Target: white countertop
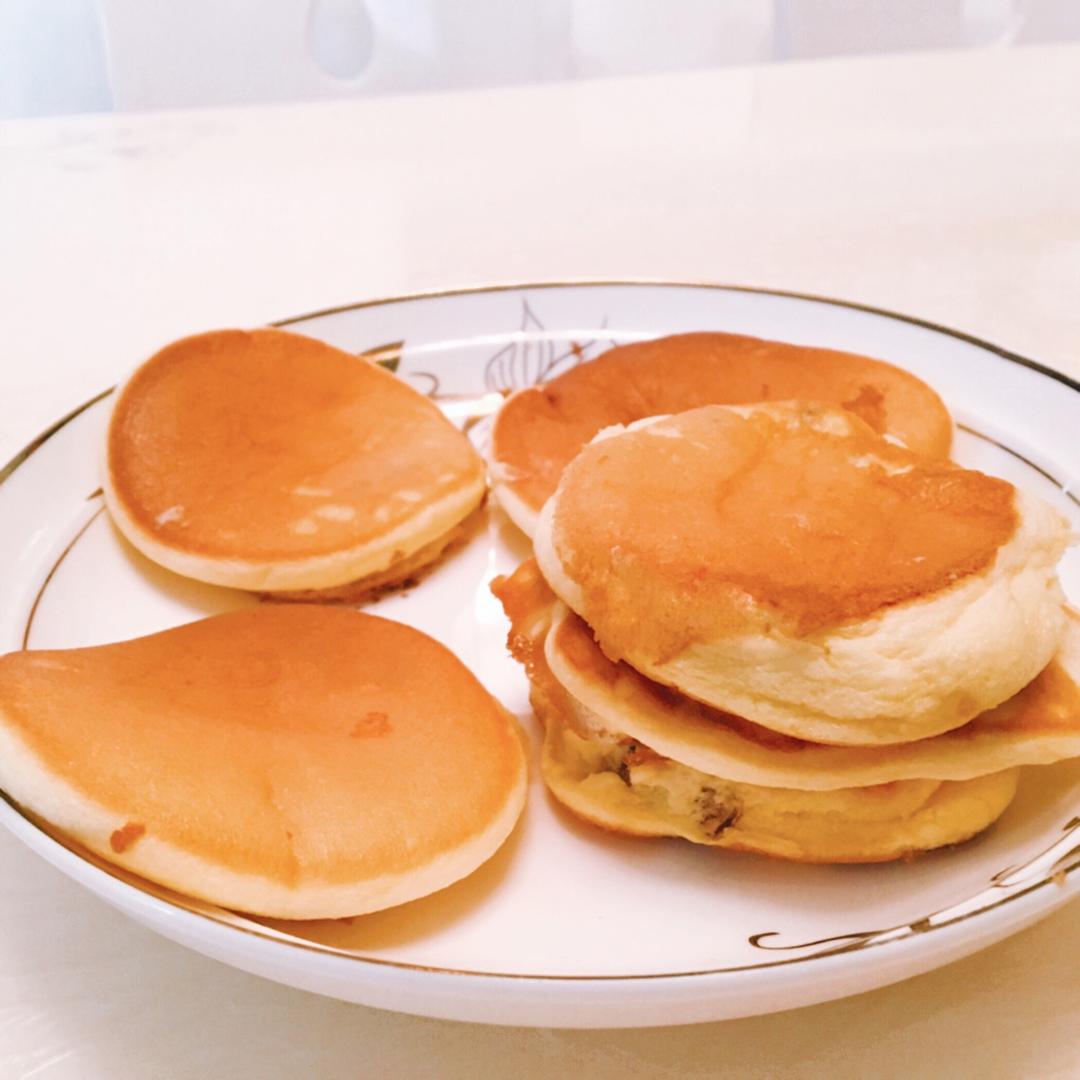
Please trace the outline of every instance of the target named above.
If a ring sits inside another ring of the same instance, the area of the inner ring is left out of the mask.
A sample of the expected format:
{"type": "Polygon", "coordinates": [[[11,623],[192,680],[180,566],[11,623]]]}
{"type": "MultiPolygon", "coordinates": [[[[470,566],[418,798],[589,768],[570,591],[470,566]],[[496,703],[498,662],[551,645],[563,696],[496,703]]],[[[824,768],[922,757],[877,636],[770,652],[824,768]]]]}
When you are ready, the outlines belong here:
{"type": "MultiPolygon", "coordinates": [[[[510,281],[640,277],[762,285],[858,300],[958,328],[1080,377],[1080,45],[737,69],[712,73],[311,106],[0,123],[0,461],[170,338],[212,326],[253,324],[360,299],[422,289],[510,281]]],[[[5,835],[0,837],[0,1076],[9,1077],[549,1076],[647,1077],[1076,1076],[1080,1071],[1080,905],[1069,906],[1033,929],[948,968],[861,997],[777,1015],[692,1028],[613,1032],[525,1031],[410,1018],[329,1001],[244,975],[154,936],[104,906],[5,835]]]]}

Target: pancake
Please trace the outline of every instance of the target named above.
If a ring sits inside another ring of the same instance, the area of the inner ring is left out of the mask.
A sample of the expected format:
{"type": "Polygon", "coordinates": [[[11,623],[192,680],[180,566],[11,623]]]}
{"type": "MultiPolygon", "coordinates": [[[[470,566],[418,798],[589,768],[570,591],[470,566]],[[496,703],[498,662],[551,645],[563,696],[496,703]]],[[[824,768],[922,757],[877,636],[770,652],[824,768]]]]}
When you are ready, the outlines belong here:
{"type": "Polygon", "coordinates": [[[526,772],[523,748],[515,723],[451,652],[419,631],[381,618],[326,605],[266,605],[211,618],[124,643],[72,650],[20,652],[0,657],[0,786],[22,805],[103,858],[183,894],[254,914],[293,919],[333,918],[377,910],[429,894],[469,874],[490,857],[510,833],[524,804],[526,772]]]}
{"type": "Polygon", "coordinates": [[[516,524],[532,537],[538,512],[555,490],[564,467],[603,428],[661,414],[674,414],[709,404],[742,404],[778,400],[818,401],[851,410],[879,434],[890,434],[915,451],[940,459],[948,456],[952,438],[952,419],[938,395],[917,377],[890,364],[850,353],[716,332],[683,334],[619,346],[542,384],[518,391],[505,403],[493,424],[491,466],[494,493],[516,524]]]}
{"type": "Polygon", "coordinates": [[[576,457],[541,515],[534,545],[540,568],[556,594],[588,623],[607,657],[700,701],[795,738],[847,746],[913,742],[960,726],[1015,694],[1048,664],[1064,630],[1063,599],[1055,567],[1070,539],[1069,525],[1056,510],[1000,480],[893,446],[848,412],[789,402],[736,409],[713,406],[603,434],[576,457]]]}
{"type": "Polygon", "coordinates": [[[116,395],[108,433],[104,493],[111,516],[127,539],[146,556],[173,571],[212,584],[310,598],[313,591],[332,590],[331,599],[351,599],[398,582],[434,560],[460,535],[460,525],[485,498],[483,463],[470,444],[432,402],[377,365],[310,338],[276,329],[213,331],[174,342],[146,361],[116,395]]]}
{"type": "Polygon", "coordinates": [[[962,782],[906,781],[872,787],[826,792],[799,792],[727,782],[645,754],[639,745],[614,754],[601,744],[580,738],[568,726],[547,720],[541,770],[549,790],[564,805],[582,819],[612,831],[635,836],[679,837],[699,844],[811,863],[871,863],[908,859],[923,852],[971,839],[998,819],[1016,795],[1018,768],[962,782]],[[644,759],[642,765],[626,768],[626,755],[644,759]]]}
{"type": "Polygon", "coordinates": [[[889,861],[969,839],[997,820],[1015,794],[1019,770],[1013,768],[959,782],[920,778],[824,790],[805,790],[743,783],[709,773],[658,753],[654,747],[621,733],[590,727],[580,705],[552,673],[544,646],[553,606],[533,563],[525,563],[511,578],[498,580],[493,587],[511,618],[510,648],[529,673],[532,704],[546,731],[540,772],[551,793],[570,810],[592,824],[627,835],[678,837],[700,844],[809,862],[852,863],[889,861]]]}
{"type": "Polygon", "coordinates": [[[619,733],[696,770],[743,783],[815,791],[867,786],[901,780],[966,780],[1022,765],[1045,765],[1080,754],[1080,614],[1069,609],[1066,632],[1056,657],[1034,680],[1007,701],[954,730],[927,739],[881,747],[839,747],[791,738],[703,705],[648,680],[625,664],[614,664],[603,655],[584,623],[559,603],[553,608],[553,624],[544,641],[545,659],[553,675],[570,697],[572,725],[584,734],[619,733]]]}

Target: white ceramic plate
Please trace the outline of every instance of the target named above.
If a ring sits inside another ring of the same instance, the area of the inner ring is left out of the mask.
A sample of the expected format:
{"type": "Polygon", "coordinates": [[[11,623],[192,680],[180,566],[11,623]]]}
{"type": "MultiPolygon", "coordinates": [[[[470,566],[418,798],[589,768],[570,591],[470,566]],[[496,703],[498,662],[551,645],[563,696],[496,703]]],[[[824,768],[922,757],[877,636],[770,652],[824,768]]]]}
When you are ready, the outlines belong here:
{"type": "MultiPolygon", "coordinates": [[[[680,841],[621,840],[582,825],[555,806],[535,780],[523,824],[495,859],[466,881],[427,899],[352,921],[292,924],[250,919],[170,894],[63,844],[5,800],[0,819],[31,848],[117,908],[178,942],[248,971],[346,1000],[424,1015],[511,1024],[566,1026],[637,1026],[702,1021],[779,1010],[855,993],[931,969],[990,944],[1049,913],[1080,891],[1080,770],[1065,765],[1027,771],[1019,797],[998,825],[977,841],[906,864],[872,867],[807,867],[698,848],[680,841]]],[[[850,304],[762,291],[687,285],[605,283],[497,288],[379,301],[288,320],[284,324],[354,352],[377,350],[385,363],[438,401],[482,443],[498,390],[543,379],[620,341],[680,331],[714,328],[861,352],[910,368],[938,389],[960,422],[956,453],[961,462],[1005,477],[1056,504],[1080,527],[1075,478],[1080,386],[1037,365],[961,334],[850,304]]],[[[99,448],[110,399],[105,394],[53,427],[0,475],[0,649],[79,646],[124,639],[253,602],[243,594],[186,581],[151,565],[117,537],[97,494],[99,448]]],[[[486,586],[527,554],[526,542],[493,510],[487,530],[411,591],[381,600],[378,613],[418,626],[448,644],[535,733],[522,673],[504,652],[505,619],[486,586]]],[[[1074,550],[1062,565],[1066,591],[1080,603],[1080,555],[1074,550]]]]}

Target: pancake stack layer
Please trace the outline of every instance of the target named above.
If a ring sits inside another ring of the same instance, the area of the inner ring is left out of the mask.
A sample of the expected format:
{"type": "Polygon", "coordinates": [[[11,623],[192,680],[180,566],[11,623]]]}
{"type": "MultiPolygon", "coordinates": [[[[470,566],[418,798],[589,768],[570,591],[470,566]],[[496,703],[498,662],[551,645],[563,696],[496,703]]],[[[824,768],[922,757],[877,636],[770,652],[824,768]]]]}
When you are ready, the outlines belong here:
{"type": "Polygon", "coordinates": [[[512,621],[511,649],[528,669],[535,709],[546,727],[543,776],[554,795],[582,818],[623,833],[683,837],[694,842],[812,862],[872,862],[901,858],[972,837],[1000,817],[1015,793],[1020,767],[1080,755],[1080,619],[1065,607],[1055,567],[1071,537],[1066,521],[1050,507],[1004,482],[886,439],[850,411],[818,404],[778,403],[708,407],[606,429],[572,459],[535,522],[535,558],[494,586],[512,621]]]}

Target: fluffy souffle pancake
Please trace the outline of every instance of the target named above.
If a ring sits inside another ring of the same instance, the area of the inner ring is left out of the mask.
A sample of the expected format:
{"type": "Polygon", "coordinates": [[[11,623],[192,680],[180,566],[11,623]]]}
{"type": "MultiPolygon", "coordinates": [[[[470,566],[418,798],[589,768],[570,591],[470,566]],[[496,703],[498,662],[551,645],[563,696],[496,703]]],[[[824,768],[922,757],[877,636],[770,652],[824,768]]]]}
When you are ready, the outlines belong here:
{"type": "Polygon", "coordinates": [[[795,738],[848,745],[906,743],[958,727],[1016,694],[1050,662],[1064,630],[1063,598],[1055,568],[1072,534],[1059,512],[1001,480],[894,446],[848,412],[817,405],[776,403],[740,408],[712,406],[602,434],[573,460],[539,520],[534,547],[541,570],[558,597],[587,622],[607,657],[700,701],[795,738]]]}
{"type": "Polygon", "coordinates": [[[940,458],[948,457],[952,438],[952,419],[938,395],[918,377],[885,362],[845,352],[716,332],[698,332],[618,346],[542,385],[522,389],[509,398],[496,418],[492,433],[491,469],[494,493],[516,524],[532,537],[538,512],[555,489],[565,465],[603,428],[662,414],[674,414],[710,404],[741,404],[778,400],[818,401],[849,409],[879,433],[889,433],[917,452],[940,458]]]}
{"type": "Polygon", "coordinates": [[[514,618],[512,635],[519,658],[542,649],[545,672],[565,690],[569,721],[582,737],[617,738],[647,746],[654,752],[705,773],[747,784],[820,791],[873,785],[901,780],[965,780],[1022,765],[1045,765],[1080,754],[1080,613],[1066,608],[1067,628],[1056,656],[1035,679],[1007,701],[957,729],[915,742],[875,747],[841,747],[792,738],[705,705],[647,679],[625,663],[614,663],[604,656],[586,624],[558,601],[540,576],[534,560],[529,560],[496,588],[514,618]]]}
{"type": "Polygon", "coordinates": [[[280,918],[311,919],[363,914],[427,895],[471,873],[495,852],[512,830],[525,800],[526,767],[521,738],[514,721],[449,650],[415,629],[353,610],[322,605],[263,605],[117,644],[60,651],[24,651],[0,657],[0,787],[29,810],[111,862],[177,891],[229,908],[280,918]]]}
{"type": "Polygon", "coordinates": [[[653,751],[703,772],[750,784],[818,791],[918,779],[966,780],[1022,765],[1043,765],[1080,755],[1080,614],[1069,608],[1066,632],[1055,658],[1032,681],[1011,698],[960,727],[935,736],[906,743],[877,746],[840,746],[815,743],[783,735],[697,702],[645,678],[625,663],[614,664],[603,655],[585,624],[557,602],[544,646],[547,665],[569,696],[577,727],[589,733],[618,733],[650,747],[653,751]]]}
{"type": "MultiPolygon", "coordinates": [[[[914,777],[854,786],[829,785],[825,791],[746,783],[696,768],[683,757],[670,757],[625,732],[635,721],[631,714],[607,726],[568,691],[549,665],[552,614],[558,610],[533,564],[526,562],[511,578],[498,580],[493,587],[511,617],[510,651],[525,665],[531,684],[531,701],[546,730],[540,771],[554,796],[578,816],[603,828],[631,835],[680,837],[700,844],[775,856],[797,861],[843,863],[888,861],[969,839],[998,819],[1015,794],[1019,769],[1008,768],[960,781],[914,777]]],[[[694,750],[675,718],[665,749],[694,750]]],[[[759,756],[776,759],[790,751],[772,745],[759,756]]],[[[814,769],[814,761],[803,761],[804,768],[814,769]]],[[[887,755],[892,747],[875,751],[887,755]]]]}
{"type": "Polygon", "coordinates": [[[112,518],[129,541],[152,560],[180,574],[210,583],[257,591],[348,599],[402,580],[437,558],[457,537],[486,494],[483,463],[470,444],[432,402],[377,365],[310,338],[274,329],[214,331],[173,342],[145,362],[117,393],[108,432],[104,492],[112,518]]]}

